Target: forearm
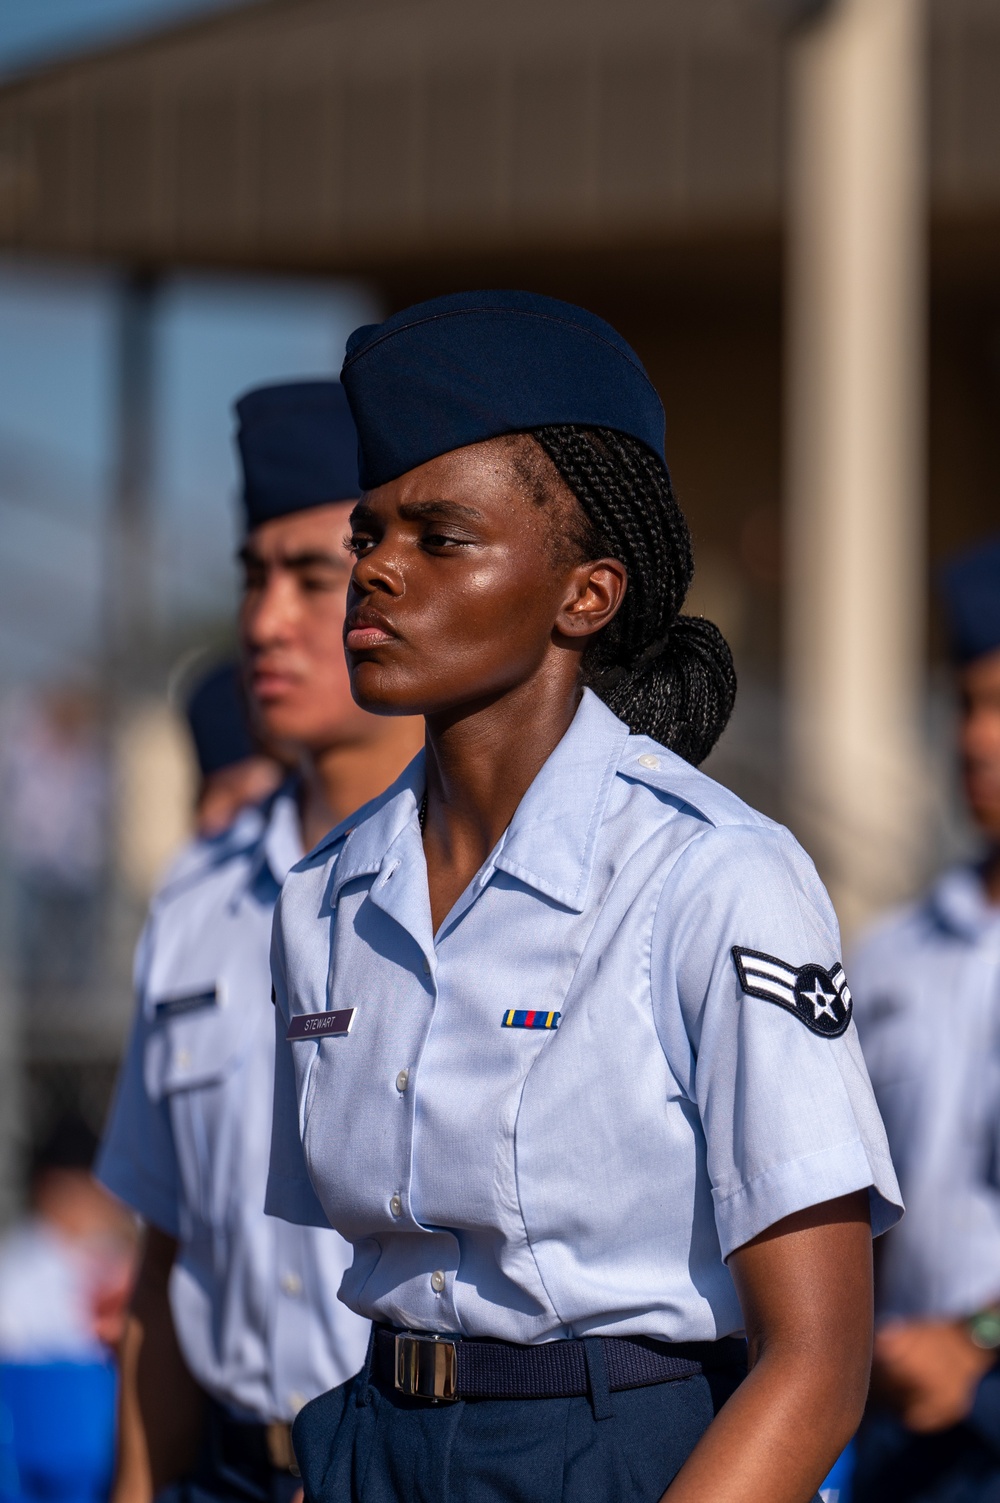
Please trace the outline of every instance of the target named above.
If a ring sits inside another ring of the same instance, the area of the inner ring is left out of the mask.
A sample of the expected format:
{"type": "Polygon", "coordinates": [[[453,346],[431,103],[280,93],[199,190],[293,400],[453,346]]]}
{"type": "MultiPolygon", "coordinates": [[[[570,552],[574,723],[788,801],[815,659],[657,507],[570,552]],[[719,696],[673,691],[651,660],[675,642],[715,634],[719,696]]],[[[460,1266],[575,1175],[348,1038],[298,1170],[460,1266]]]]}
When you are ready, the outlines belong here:
{"type": "Polygon", "coordinates": [[[118,1449],[112,1503],[148,1503],[163,1486],[190,1471],[197,1458],[204,1421],[205,1397],[186,1367],[178,1344],[169,1305],[167,1287],[173,1248],[163,1234],[151,1232],[120,1350],[120,1379],[118,1449]]]}
{"type": "Polygon", "coordinates": [[[808,1503],[860,1421],[867,1393],[872,1347],[871,1243],[867,1192],[859,1192],[794,1214],[732,1254],[729,1263],[743,1311],[751,1355],[751,1373],[715,1418],[664,1495],[665,1503],[808,1503]]]}
{"type": "Polygon", "coordinates": [[[119,1351],[119,1390],[116,1464],[112,1503],[150,1503],[153,1493],[147,1444],[137,1393],[137,1376],[138,1356],[142,1341],[142,1327],[130,1310],[127,1316],[119,1351]]]}
{"type": "Polygon", "coordinates": [[[772,1353],[761,1359],[709,1427],[664,1496],[664,1503],[808,1503],[860,1421],[860,1403],[843,1403],[817,1353],[772,1353]]]}

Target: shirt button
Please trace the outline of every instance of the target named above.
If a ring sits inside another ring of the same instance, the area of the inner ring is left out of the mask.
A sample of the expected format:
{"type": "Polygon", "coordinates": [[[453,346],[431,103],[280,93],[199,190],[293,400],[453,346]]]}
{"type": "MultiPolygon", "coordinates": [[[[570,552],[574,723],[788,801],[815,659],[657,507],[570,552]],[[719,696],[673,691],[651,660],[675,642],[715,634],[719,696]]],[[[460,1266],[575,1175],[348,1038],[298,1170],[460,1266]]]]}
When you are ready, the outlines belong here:
{"type": "Polygon", "coordinates": [[[287,1272],[281,1277],[280,1284],[284,1293],[293,1297],[298,1296],[302,1291],[302,1280],[295,1272],[287,1272]]]}
{"type": "Polygon", "coordinates": [[[306,1397],[298,1391],[292,1391],[288,1397],[290,1407],[296,1415],[303,1407],[307,1401],[306,1397]]]}
{"type": "Polygon", "coordinates": [[[184,1070],[188,1069],[191,1065],[192,1059],[190,1051],[186,1049],[181,1049],[177,1052],[176,1059],[177,1068],[184,1070]]]}
{"type": "Polygon", "coordinates": [[[391,1197],[389,1205],[391,1213],[395,1218],[399,1218],[402,1214],[402,1201],[399,1194],[395,1194],[391,1197]]]}
{"type": "Polygon", "coordinates": [[[643,754],[638,759],[639,765],[645,768],[652,769],[658,769],[660,765],[660,760],[657,756],[650,754],[643,754]]]}
{"type": "Polygon", "coordinates": [[[395,1082],[396,1088],[398,1092],[403,1093],[407,1091],[409,1079],[409,1072],[406,1067],[397,1074],[395,1082]]]}
{"type": "Polygon", "coordinates": [[[430,1280],[432,1289],[437,1293],[443,1292],[446,1285],[446,1277],[443,1271],[438,1270],[433,1273],[430,1280]]]}
{"type": "Polygon", "coordinates": [[[431,967],[426,955],[423,959],[422,965],[423,971],[425,975],[430,975],[431,967]]]}

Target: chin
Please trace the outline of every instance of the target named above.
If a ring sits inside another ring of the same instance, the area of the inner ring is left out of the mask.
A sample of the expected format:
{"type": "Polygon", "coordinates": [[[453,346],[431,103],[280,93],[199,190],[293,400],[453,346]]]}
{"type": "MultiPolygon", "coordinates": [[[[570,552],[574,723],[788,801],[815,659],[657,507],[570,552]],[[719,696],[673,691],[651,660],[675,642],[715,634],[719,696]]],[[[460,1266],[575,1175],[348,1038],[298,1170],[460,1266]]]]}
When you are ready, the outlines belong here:
{"type": "Polygon", "coordinates": [[[986,799],[978,799],[969,795],[969,808],[974,822],[991,843],[1000,846],[1000,803],[992,798],[986,799]]]}
{"type": "Polygon", "coordinates": [[[397,676],[386,672],[380,665],[369,662],[362,662],[356,665],[351,675],[351,690],[354,703],[363,710],[371,714],[381,716],[422,715],[425,699],[413,685],[400,683],[397,676]]]}
{"type": "Polygon", "coordinates": [[[987,811],[974,811],[974,816],[977,824],[993,847],[1000,849],[1000,809],[992,805],[987,811]]]}
{"type": "Polygon", "coordinates": [[[265,741],[280,743],[288,742],[301,743],[308,738],[308,732],[314,728],[309,717],[295,712],[293,708],[284,704],[275,704],[270,706],[259,704],[256,719],[257,725],[265,741]]]}

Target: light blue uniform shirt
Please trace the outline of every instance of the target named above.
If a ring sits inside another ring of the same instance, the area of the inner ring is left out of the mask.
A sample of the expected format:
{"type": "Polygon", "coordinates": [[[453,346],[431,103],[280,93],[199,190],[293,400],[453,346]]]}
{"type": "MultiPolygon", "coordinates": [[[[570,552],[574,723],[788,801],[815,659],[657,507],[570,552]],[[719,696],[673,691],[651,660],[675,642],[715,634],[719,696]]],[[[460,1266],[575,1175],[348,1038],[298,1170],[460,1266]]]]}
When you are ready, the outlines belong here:
{"type": "Polygon", "coordinates": [[[850,966],[861,1040],[907,1204],[907,1216],[882,1247],[877,1288],[879,1313],[884,1316],[965,1317],[1000,1297],[1000,909],[988,905],[978,872],[966,866],[946,873],[922,901],[885,919],[859,946],[850,966]]]}
{"type": "MultiPolygon", "coordinates": [[[[838,1037],[821,1037],[799,1020],[782,966],[839,966],[837,922],[812,866],[790,835],[656,743],[635,736],[589,691],[570,728],[526,793],[506,833],[434,935],[418,814],[425,773],[419,756],[392,789],[335,832],[290,873],[277,911],[272,951],[279,1034],[269,1210],[296,1222],[335,1225],[355,1249],[341,1292],[352,1309],[394,1325],[533,1343],[594,1332],[712,1340],[740,1330],[743,1319],[724,1257],[776,1221],[814,1203],[869,1187],[876,1232],[898,1216],[898,1189],[853,1025],[838,1037]],[[285,1041],[292,1020],[355,1008],[349,1034],[285,1041]],[[747,983],[765,996],[743,991],[732,946],[763,953],[747,983]],[[508,1026],[510,1009],[534,1011],[541,1027],[508,1026]]],[[[850,1000],[812,974],[802,982],[838,1029],[850,1000]]]]}
{"type": "Polygon", "coordinates": [[[369,1325],[338,1302],[335,1295],[352,1253],[334,1231],[293,1227],[265,1215],[263,1208],[270,1136],[274,1069],[274,1022],[268,955],[273,910],[285,873],[302,854],[297,813],[290,788],[261,809],[245,810],[227,836],[189,847],[154,900],[136,958],[137,1014],[99,1161],[98,1176],[109,1189],[181,1244],[169,1287],[173,1318],[187,1364],[200,1384],[238,1416],[266,1421],[292,1418],[305,1401],[351,1377],[364,1361],[369,1325]]]}

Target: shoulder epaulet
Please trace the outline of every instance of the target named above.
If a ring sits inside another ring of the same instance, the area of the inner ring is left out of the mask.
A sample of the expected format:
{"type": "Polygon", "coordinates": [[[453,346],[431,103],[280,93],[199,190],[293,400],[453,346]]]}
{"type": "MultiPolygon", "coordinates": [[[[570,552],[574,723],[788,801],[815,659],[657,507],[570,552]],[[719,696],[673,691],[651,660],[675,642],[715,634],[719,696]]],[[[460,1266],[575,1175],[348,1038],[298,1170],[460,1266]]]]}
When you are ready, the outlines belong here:
{"type": "Polygon", "coordinates": [[[770,827],[775,823],[748,805],[734,793],[665,747],[645,736],[630,736],[619,764],[619,775],[641,783],[686,806],[697,816],[713,826],[742,824],[770,827]]]}
{"type": "Polygon", "coordinates": [[[192,838],[174,858],[162,879],[153,898],[153,904],[168,898],[214,873],[234,859],[244,858],[254,850],[260,840],[264,824],[261,807],[255,805],[244,809],[227,829],[212,837],[200,836],[192,838]]]}

